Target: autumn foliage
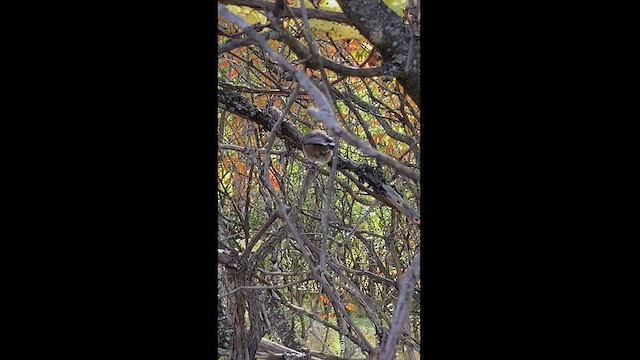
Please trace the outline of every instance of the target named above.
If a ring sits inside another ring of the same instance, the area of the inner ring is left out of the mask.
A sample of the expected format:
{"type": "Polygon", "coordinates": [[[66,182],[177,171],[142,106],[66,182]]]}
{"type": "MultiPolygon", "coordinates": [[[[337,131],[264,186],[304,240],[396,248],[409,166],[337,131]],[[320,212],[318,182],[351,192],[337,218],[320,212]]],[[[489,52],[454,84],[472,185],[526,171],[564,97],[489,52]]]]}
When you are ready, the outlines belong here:
{"type": "MultiPolygon", "coordinates": [[[[266,350],[265,340],[296,352],[306,347],[328,356],[364,358],[378,348],[391,330],[396,305],[403,296],[409,296],[408,316],[401,330],[408,335],[398,341],[398,351],[418,351],[420,342],[419,285],[408,295],[400,293],[400,283],[420,248],[420,225],[389,205],[368,176],[376,175],[380,183],[390,186],[413,209],[420,209],[420,182],[402,175],[363,151],[364,146],[413,171],[420,171],[421,142],[420,105],[409,87],[404,64],[398,65],[388,58],[388,51],[376,44],[386,39],[370,39],[361,34],[369,34],[357,21],[351,20],[334,1],[307,2],[304,17],[299,2],[287,2],[293,16],[285,9],[276,18],[272,13],[274,1],[219,1],[255,31],[248,31],[230,16],[218,18],[217,88],[218,92],[217,131],[217,174],[218,248],[225,251],[225,263],[218,266],[218,314],[225,341],[219,340],[218,349],[230,358],[238,359],[261,352],[275,354],[284,350],[266,350]],[[324,129],[337,139],[336,160],[324,166],[310,166],[300,150],[302,136],[315,127],[324,129]],[[334,113],[337,124],[364,144],[348,142],[333,132],[330,126],[312,115],[309,109],[319,107],[318,102],[295,76],[303,76],[325,96],[334,113]],[[295,75],[268,53],[271,48],[296,70],[295,75]],[[332,335],[346,344],[344,349],[331,342],[332,335]]],[[[397,16],[398,25],[413,29],[419,24],[408,15],[409,2],[386,1],[391,16],[397,16]]]]}

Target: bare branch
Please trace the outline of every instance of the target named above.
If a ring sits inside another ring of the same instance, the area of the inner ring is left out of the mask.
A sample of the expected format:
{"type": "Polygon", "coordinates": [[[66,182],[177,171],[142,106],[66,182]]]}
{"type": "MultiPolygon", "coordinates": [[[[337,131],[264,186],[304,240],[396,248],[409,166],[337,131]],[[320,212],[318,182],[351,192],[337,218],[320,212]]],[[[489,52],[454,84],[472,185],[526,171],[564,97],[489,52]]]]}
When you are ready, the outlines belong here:
{"type": "Polygon", "coordinates": [[[306,277],[306,278],[286,284],[281,285],[259,286],[240,286],[223,295],[219,295],[218,298],[219,299],[226,297],[232,294],[241,290],[256,290],[275,289],[284,288],[299,284],[305,282],[309,281],[313,279],[312,277],[306,277]]]}
{"type": "MultiPolygon", "coordinates": [[[[245,38],[241,39],[237,39],[231,40],[222,45],[218,46],[217,53],[219,55],[232,50],[239,47],[251,45],[255,45],[257,43],[249,38],[245,38]]],[[[261,37],[267,40],[273,39],[280,40],[282,36],[278,32],[272,31],[268,31],[270,32],[260,34],[261,37]]]]}
{"type": "Polygon", "coordinates": [[[344,13],[363,36],[367,38],[379,51],[382,56],[384,62],[389,64],[396,71],[402,71],[398,75],[398,80],[415,103],[420,107],[420,85],[421,81],[420,60],[420,42],[417,38],[413,43],[413,51],[410,55],[411,39],[417,35],[410,32],[410,25],[404,24],[403,19],[391,10],[386,4],[379,0],[336,0],[344,13]],[[414,56],[409,65],[409,72],[404,71],[408,60],[408,55],[414,56]]]}
{"type": "MultiPolygon", "coordinates": [[[[388,201],[398,198],[383,185],[388,185],[382,175],[369,166],[364,164],[360,164],[348,159],[338,157],[337,169],[347,169],[356,173],[365,182],[374,188],[373,192],[363,187],[362,184],[356,181],[347,175],[358,187],[374,196],[389,206],[396,208],[398,207],[388,201]],[[390,195],[385,197],[386,193],[390,195]]],[[[243,97],[233,92],[228,91],[217,93],[219,103],[229,111],[254,121],[267,129],[271,129],[273,120],[266,112],[262,111],[243,97]]],[[[302,134],[291,122],[284,120],[281,125],[281,131],[277,134],[292,148],[302,149],[302,134]]],[[[403,175],[407,172],[411,175],[419,180],[419,173],[415,173],[407,167],[394,160],[385,154],[385,158],[390,158],[393,164],[397,165],[396,171],[403,175]]],[[[406,214],[414,223],[419,224],[419,214],[413,210],[400,210],[406,207],[402,203],[399,210],[406,214]],[[414,220],[417,216],[418,221],[414,220]]],[[[357,144],[360,143],[369,146],[365,141],[357,139],[355,136],[348,133],[351,140],[357,144]]],[[[374,152],[374,157],[383,155],[371,148],[374,152]]],[[[333,124],[337,124],[337,121],[333,120],[333,124]]]]}
{"type": "Polygon", "coordinates": [[[326,111],[326,109],[316,109],[311,107],[307,109],[310,114],[320,121],[324,123],[327,127],[331,129],[338,135],[345,139],[345,141],[361,150],[365,154],[371,156],[382,163],[390,166],[400,174],[409,178],[417,182],[420,182],[420,173],[412,171],[411,169],[385,154],[383,154],[371,147],[368,143],[352,134],[348,131],[340,126],[335,118],[332,111],[326,111]]]}
{"type": "Polygon", "coordinates": [[[411,265],[404,275],[400,283],[400,294],[394,310],[394,314],[393,323],[386,341],[380,354],[379,360],[390,360],[394,358],[397,344],[407,320],[414,288],[420,275],[420,250],[415,255],[411,265]]]}
{"type": "MultiPolygon", "coordinates": [[[[303,349],[303,345],[332,354],[327,336],[338,332],[341,340],[348,338],[339,358],[352,357],[356,347],[377,360],[389,338],[396,350],[419,348],[419,303],[414,302],[420,291],[413,282],[409,296],[404,295],[411,270],[419,263],[409,263],[419,248],[419,223],[418,202],[419,156],[419,109],[410,98],[414,94],[400,78],[418,74],[414,65],[419,64],[419,9],[419,5],[407,10],[407,20],[397,16],[406,36],[375,30],[399,27],[397,22],[376,23],[390,15],[388,11],[376,16],[377,8],[366,7],[360,11],[372,25],[375,47],[364,41],[336,40],[314,28],[314,11],[303,1],[294,3],[300,8],[291,9],[284,0],[221,0],[223,4],[250,5],[249,12],[264,13],[269,22],[249,25],[219,2],[218,43],[222,49],[218,59],[218,163],[217,168],[218,228],[218,290],[223,296],[218,299],[219,322],[229,323],[218,347],[228,349],[230,358],[294,358],[340,360],[336,357],[303,349]],[[339,145],[330,164],[303,171],[302,133],[318,126],[329,132],[339,145]],[[390,50],[379,46],[390,39],[401,44],[395,57],[389,58],[390,50]],[[364,335],[375,328],[377,343],[364,335]],[[266,344],[260,340],[266,335],[277,343],[266,344]],[[368,318],[373,325],[358,323],[358,318],[368,318]],[[397,305],[394,313],[387,307],[397,305]]],[[[383,3],[378,0],[350,0],[360,4],[383,3]]],[[[353,16],[357,7],[351,4],[349,10],[353,16]]]]}
{"type": "MultiPolygon", "coordinates": [[[[350,23],[349,19],[342,13],[315,9],[308,9],[308,14],[309,18],[319,19],[324,20],[348,24],[350,23]]],[[[274,7],[274,3],[255,0],[220,0],[217,2],[229,5],[246,6],[257,9],[263,9],[270,10],[274,7]]],[[[301,12],[300,8],[291,8],[291,10],[295,16],[299,17],[301,16],[301,12]]],[[[284,17],[289,17],[288,14],[279,14],[284,17]]]]}
{"type": "Polygon", "coordinates": [[[295,37],[278,25],[274,23],[273,27],[281,34],[283,40],[299,58],[304,59],[305,65],[312,69],[318,69],[324,67],[344,76],[354,76],[364,78],[387,75],[392,76],[399,74],[396,68],[388,64],[383,64],[377,67],[369,68],[364,68],[351,66],[337,63],[324,57],[318,56],[315,57],[311,55],[303,44],[298,41],[295,37]]]}

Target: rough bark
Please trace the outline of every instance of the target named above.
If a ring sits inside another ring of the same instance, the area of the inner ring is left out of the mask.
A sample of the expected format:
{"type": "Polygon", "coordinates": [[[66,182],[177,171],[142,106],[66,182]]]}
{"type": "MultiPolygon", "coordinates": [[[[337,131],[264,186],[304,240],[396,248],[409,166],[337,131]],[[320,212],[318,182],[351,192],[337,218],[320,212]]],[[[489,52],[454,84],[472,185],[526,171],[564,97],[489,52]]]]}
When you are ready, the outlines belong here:
{"type": "MultiPolygon", "coordinates": [[[[380,0],[337,0],[343,12],[360,33],[370,41],[380,53],[384,62],[392,64],[390,71],[394,73],[405,68],[410,48],[411,36],[409,26],[385,4],[380,0]]],[[[413,52],[413,60],[408,73],[402,73],[397,78],[398,82],[403,86],[406,92],[420,109],[420,38],[415,40],[413,52]]]]}
{"type": "Polygon", "coordinates": [[[266,298],[265,303],[265,307],[273,328],[271,329],[280,339],[283,345],[294,350],[301,351],[302,347],[296,338],[294,333],[292,333],[288,322],[282,311],[281,306],[277,300],[273,297],[272,293],[269,293],[266,298]]]}
{"type": "MultiPolygon", "coordinates": [[[[231,344],[231,360],[237,360],[250,359],[246,341],[245,322],[246,300],[243,291],[239,291],[229,297],[229,306],[234,335],[231,344]]],[[[231,286],[234,288],[244,286],[244,271],[241,270],[237,271],[232,271],[231,286]]]]}

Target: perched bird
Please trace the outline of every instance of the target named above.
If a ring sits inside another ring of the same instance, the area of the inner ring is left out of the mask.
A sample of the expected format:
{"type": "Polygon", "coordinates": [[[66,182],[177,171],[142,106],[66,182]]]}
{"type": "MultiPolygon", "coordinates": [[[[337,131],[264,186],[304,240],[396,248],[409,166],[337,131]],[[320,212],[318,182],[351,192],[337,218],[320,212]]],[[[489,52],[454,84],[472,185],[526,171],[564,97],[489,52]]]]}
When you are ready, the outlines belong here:
{"type": "Polygon", "coordinates": [[[313,130],[305,135],[302,140],[304,156],[313,163],[323,165],[329,162],[333,154],[332,148],[335,146],[334,140],[321,130],[313,130]]]}

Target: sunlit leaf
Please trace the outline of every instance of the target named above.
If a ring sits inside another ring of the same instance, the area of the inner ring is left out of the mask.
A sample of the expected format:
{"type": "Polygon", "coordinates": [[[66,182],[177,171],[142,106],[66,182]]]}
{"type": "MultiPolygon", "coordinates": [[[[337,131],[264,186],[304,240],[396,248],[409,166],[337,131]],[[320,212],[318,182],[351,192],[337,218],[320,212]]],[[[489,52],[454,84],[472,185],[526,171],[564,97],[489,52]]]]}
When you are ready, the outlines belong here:
{"type": "Polygon", "coordinates": [[[309,24],[311,28],[312,32],[315,36],[321,36],[327,33],[330,34],[332,39],[336,40],[353,39],[357,39],[364,40],[365,38],[360,34],[358,30],[351,26],[330,21],[323,20],[317,19],[309,19],[309,24]]]}
{"type": "MultiPolygon", "coordinates": [[[[409,5],[409,1],[407,0],[383,0],[384,3],[399,16],[403,16],[404,9],[409,5]]],[[[414,4],[416,3],[414,0],[414,4]]]]}
{"type": "Polygon", "coordinates": [[[245,6],[227,5],[228,9],[233,13],[243,18],[251,25],[259,23],[265,23],[269,20],[258,10],[245,6]]]}

